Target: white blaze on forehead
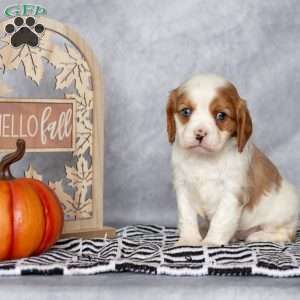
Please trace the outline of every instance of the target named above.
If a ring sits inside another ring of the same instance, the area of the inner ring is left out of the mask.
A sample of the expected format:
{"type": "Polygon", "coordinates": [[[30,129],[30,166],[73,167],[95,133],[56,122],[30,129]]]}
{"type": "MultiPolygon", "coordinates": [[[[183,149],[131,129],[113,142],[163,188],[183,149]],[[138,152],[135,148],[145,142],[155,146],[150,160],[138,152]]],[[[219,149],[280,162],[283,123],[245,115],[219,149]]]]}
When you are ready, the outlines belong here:
{"type": "Polygon", "coordinates": [[[206,75],[201,75],[195,76],[181,85],[180,90],[186,94],[192,101],[196,102],[203,101],[207,102],[212,100],[216,95],[216,90],[219,88],[227,85],[228,81],[221,77],[213,74],[206,75]]]}
{"type": "Polygon", "coordinates": [[[180,86],[180,92],[185,94],[186,97],[194,103],[193,112],[187,123],[181,128],[179,123],[178,126],[178,132],[180,133],[182,128],[183,140],[186,145],[195,144],[195,131],[200,129],[206,132],[207,136],[205,140],[206,144],[215,149],[216,145],[220,145],[224,143],[220,143],[228,137],[225,133],[220,133],[215,121],[215,118],[210,110],[210,105],[217,94],[217,89],[227,85],[228,81],[223,78],[216,75],[199,75],[192,78],[184,83],[180,86]]]}

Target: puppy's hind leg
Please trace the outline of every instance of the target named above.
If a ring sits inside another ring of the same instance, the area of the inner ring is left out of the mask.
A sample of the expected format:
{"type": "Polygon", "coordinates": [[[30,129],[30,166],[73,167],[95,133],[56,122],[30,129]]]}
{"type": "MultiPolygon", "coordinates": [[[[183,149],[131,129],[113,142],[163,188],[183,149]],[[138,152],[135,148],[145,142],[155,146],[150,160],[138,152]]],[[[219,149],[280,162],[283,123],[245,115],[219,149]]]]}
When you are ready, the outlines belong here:
{"type": "Polygon", "coordinates": [[[280,243],[291,242],[295,239],[296,227],[297,226],[286,225],[285,226],[277,227],[264,227],[263,229],[250,234],[246,239],[247,242],[269,242],[280,243]]]}

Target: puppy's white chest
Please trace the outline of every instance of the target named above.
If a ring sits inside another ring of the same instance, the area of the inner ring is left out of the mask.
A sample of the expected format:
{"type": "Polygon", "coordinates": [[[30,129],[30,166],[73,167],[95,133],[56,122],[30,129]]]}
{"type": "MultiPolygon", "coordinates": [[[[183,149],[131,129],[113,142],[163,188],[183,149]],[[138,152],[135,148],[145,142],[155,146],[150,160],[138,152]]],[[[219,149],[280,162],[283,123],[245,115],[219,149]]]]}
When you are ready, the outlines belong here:
{"type": "MultiPolygon", "coordinates": [[[[212,181],[200,182],[197,189],[197,199],[194,200],[194,203],[195,207],[200,215],[204,215],[209,221],[215,213],[224,192],[224,185],[222,181],[218,180],[216,180],[212,181]]],[[[192,200],[192,195],[191,198],[192,200]]]]}
{"type": "Polygon", "coordinates": [[[229,193],[237,195],[241,187],[244,184],[247,159],[240,159],[240,157],[229,153],[218,159],[206,158],[201,158],[195,159],[188,157],[181,157],[176,159],[176,154],[173,161],[175,180],[184,184],[188,193],[188,197],[199,214],[209,219],[210,220],[214,214],[220,202],[224,196],[229,193]]]}
{"type": "Polygon", "coordinates": [[[204,163],[198,163],[200,164],[194,163],[189,164],[185,164],[181,169],[182,174],[189,196],[193,205],[200,215],[209,219],[213,216],[224,193],[225,187],[225,179],[226,175],[224,172],[224,167],[218,167],[204,163]]]}

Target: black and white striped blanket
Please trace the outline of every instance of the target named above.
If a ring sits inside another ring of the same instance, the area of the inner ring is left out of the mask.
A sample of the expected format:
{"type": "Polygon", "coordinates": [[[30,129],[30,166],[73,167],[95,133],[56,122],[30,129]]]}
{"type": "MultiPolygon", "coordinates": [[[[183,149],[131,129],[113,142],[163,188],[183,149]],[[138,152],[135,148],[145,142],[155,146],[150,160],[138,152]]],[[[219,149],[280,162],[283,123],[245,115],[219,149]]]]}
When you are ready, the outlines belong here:
{"type": "Polygon", "coordinates": [[[91,240],[71,239],[60,240],[54,247],[43,255],[14,261],[8,261],[0,262],[0,276],[41,274],[42,275],[76,275],[83,274],[88,275],[109,272],[134,272],[150,274],[183,275],[201,276],[206,275],[234,275],[238,276],[253,275],[261,275],[277,277],[285,277],[300,276],[300,228],[297,234],[297,242],[283,245],[272,243],[237,243],[224,247],[175,247],[174,243],[178,237],[177,232],[175,228],[151,225],[139,225],[135,226],[129,226],[119,229],[117,237],[113,239],[95,239],[91,240]]]}

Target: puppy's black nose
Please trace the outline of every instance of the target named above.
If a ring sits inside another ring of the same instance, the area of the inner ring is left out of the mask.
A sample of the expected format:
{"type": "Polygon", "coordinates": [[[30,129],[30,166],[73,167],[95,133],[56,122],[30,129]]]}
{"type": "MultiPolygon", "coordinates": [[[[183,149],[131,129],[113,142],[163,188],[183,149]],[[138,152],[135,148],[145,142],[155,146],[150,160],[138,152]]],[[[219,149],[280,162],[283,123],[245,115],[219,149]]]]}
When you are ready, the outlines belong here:
{"type": "Polygon", "coordinates": [[[200,144],[203,140],[206,135],[207,137],[207,132],[201,129],[197,129],[199,130],[195,131],[195,138],[200,144]]]}
{"type": "Polygon", "coordinates": [[[204,137],[204,135],[200,134],[196,134],[195,140],[196,138],[197,142],[198,140],[200,144],[201,143],[204,137]]]}

